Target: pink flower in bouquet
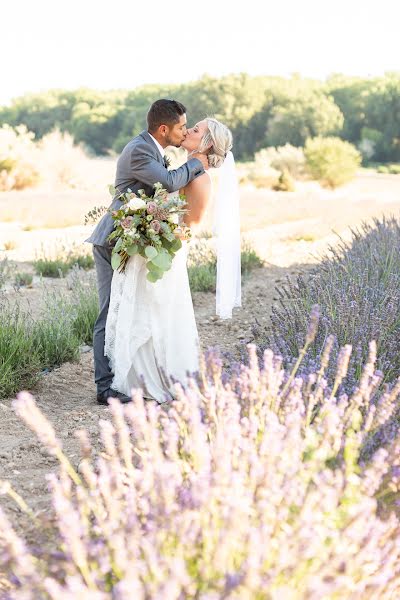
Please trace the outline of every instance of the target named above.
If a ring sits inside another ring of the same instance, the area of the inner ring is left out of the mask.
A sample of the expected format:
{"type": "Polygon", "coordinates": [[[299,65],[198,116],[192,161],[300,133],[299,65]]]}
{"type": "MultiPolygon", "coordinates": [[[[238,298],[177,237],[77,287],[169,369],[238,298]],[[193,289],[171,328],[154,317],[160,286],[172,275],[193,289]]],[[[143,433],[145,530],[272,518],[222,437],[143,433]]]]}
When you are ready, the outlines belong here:
{"type": "Polygon", "coordinates": [[[146,209],[148,214],[153,214],[156,212],[157,208],[157,204],[154,202],[148,202],[147,205],[146,209]]]}
{"type": "Polygon", "coordinates": [[[161,229],[161,225],[159,221],[157,220],[153,220],[151,224],[152,229],[156,232],[154,233],[159,233],[160,229],[161,229]]]}
{"type": "Polygon", "coordinates": [[[116,217],[118,215],[118,211],[112,211],[112,217],[116,217]]]}
{"type": "Polygon", "coordinates": [[[124,229],[129,229],[132,223],[133,219],[133,217],[131,216],[126,216],[121,222],[121,224],[124,229]]]}

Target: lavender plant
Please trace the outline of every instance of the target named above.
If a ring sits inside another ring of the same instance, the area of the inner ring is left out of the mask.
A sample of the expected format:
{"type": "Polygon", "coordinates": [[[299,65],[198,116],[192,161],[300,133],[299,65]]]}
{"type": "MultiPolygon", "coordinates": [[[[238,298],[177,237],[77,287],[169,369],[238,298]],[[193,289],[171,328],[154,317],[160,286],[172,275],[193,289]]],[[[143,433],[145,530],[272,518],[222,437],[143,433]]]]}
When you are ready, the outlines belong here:
{"type": "Polygon", "coordinates": [[[81,343],[92,344],[93,338],[93,328],[99,312],[97,284],[95,275],[92,271],[88,273],[76,264],[71,270],[67,277],[67,283],[72,295],[68,305],[68,311],[72,317],[72,328],[74,333],[78,338],[81,343]]]}
{"type": "Polygon", "coordinates": [[[38,378],[38,374],[41,366],[41,360],[35,338],[33,334],[34,327],[30,315],[17,304],[12,305],[0,296],[0,398],[4,398],[24,387],[28,388],[34,385],[38,378]]]}
{"type": "Polygon", "coordinates": [[[9,258],[5,257],[0,259],[0,290],[3,288],[10,277],[12,273],[14,266],[8,259],[9,258]]]}
{"type": "MultiPolygon", "coordinates": [[[[353,238],[350,244],[340,241],[337,247],[330,248],[330,253],[307,278],[299,276],[295,282],[288,281],[277,289],[280,299],[272,310],[272,324],[269,331],[257,330],[256,340],[261,352],[268,346],[281,355],[286,366],[292,364],[302,346],[311,307],[315,302],[319,305],[321,313],[320,325],[315,344],[311,347],[307,359],[302,362],[302,372],[315,368],[320,358],[328,336],[334,333],[333,355],[338,356],[340,346],[351,344],[353,348],[345,390],[350,393],[360,376],[362,365],[368,355],[368,340],[376,339],[378,356],[377,363],[379,369],[385,374],[384,381],[393,381],[400,373],[400,355],[399,350],[400,328],[400,227],[398,219],[375,220],[374,225],[363,224],[360,229],[353,231],[353,238]]],[[[328,370],[328,381],[332,382],[335,376],[334,367],[328,370]]]]}
{"type": "MultiPolygon", "coordinates": [[[[156,599],[247,600],[393,599],[400,594],[400,522],[393,510],[383,519],[379,512],[380,502],[389,494],[399,494],[399,436],[388,449],[379,449],[368,464],[360,464],[360,449],[367,437],[386,422],[400,393],[400,382],[385,396],[377,392],[382,375],[375,370],[376,347],[373,343],[357,389],[351,396],[337,393],[341,382],[347,375],[350,351],[346,346],[339,355],[334,386],[329,388],[325,375],[332,344],[326,344],[319,368],[303,379],[297,376],[298,363],[291,373],[284,372],[281,359],[266,349],[260,368],[255,346],[249,345],[249,361],[230,377],[224,375],[220,358],[211,351],[206,354],[198,382],[192,380],[187,389],[176,386],[178,399],[166,409],[145,401],[137,390],[131,404],[122,406],[116,399],[110,406],[112,419],[99,421],[103,450],[95,457],[86,432],[79,432],[82,459],[78,473],[66,456],[54,430],[26,391],[20,394],[14,405],[18,414],[37,435],[50,454],[60,459],[59,473],[49,476],[56,530],[57,569],[52,556],[39,555],[16,534],[4,513],[0,511],[0,544],[2,561],[14,583],[8,598],[70,600],[77,598],[100,600],[156,599]]],[[[306,349],[315,338],[318,316],[315,310],[306,335],[306,349]]],[[[3,493],[13,494],[9,485],[3,483],[3,493]]],[[[22,508],[24,503],[13,493],[22,508]]]]}
{"type": "MultiPolygon", "coordinates": [[[[210,291],[215,293],[216,285],[217,263],[217,257],[214,244],[209,243],[209,239],[203,236],[193,242],[189,248],[188,259],[188,274],[190,287],[192,292],[202,291],[206,292],[210,291]]],[[[263,266],[263,261],[248,240],[242,238],[241,247],[241,272],[243,278],[247,277],[252,270],[263,266]]]]}
{"type": "Polygon", "coordinates": [[[94,273],[86,273],[76,265],[71,270],[66,280],[71,293],[66,296],[65,292],[44,287],[43,291],[44,309],[41,315],[35,318],[26,310],[22,310],[17,299],[12,305],[0,296],[0,398],[5,398],[24,388],[30,389],[36,382],[41,370],[51,368],[64,362],[77,360],[79,356],[79,348],[81,344],[91,344],[94,324],[98,314],[98,298],[94,273]]]}
{"type": "Polygon", "coordinates": [[[49,252],[46,248],[42,247],[41,251],[33,263],[34,269],[38,275],[45,277],[61,278],[68,274],[76,265],[80,268],[87,270],[94,268],[94,260],[92,255],[87,253],[80,244],[70,244],[69,247],[62,244],[57,244],[53,251],[49,252]]]}

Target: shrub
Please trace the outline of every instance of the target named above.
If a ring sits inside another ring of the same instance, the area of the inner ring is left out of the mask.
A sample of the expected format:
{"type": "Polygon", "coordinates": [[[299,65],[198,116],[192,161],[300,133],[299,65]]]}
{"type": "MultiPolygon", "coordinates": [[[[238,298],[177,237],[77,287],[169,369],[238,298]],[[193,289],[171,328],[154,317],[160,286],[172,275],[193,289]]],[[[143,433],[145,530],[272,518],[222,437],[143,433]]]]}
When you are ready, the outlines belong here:
{"type": "Polygon", "coordinates": [[[246,275],[252,270],[263,266],[264,262],[259,256],[256,251],[248,240],[243,240],[241,248],[241,270],[242,274],[246,275]]]}
{"type": "Polygon", "coordinates": [[[354,176],[361,163],[361,156],[355,147],[350,143],[334,137],[328,137],[324,138],[318,137],[307,140],[304,150],[308,173],[315,179],[321,182],[322,185],[332,188],[334,188],[351,180],[354,176]]]}
{"type": "Polygon", "coordinates": [[[79,339],[73,329],[73,319],[70,308],[70,303],[65,295],[55,290],[51,290],[44,288],[44,297],[45,309],[42,317],[34,321],[33,332],[43,368],[50,368],[68,361],[74,361],[78,359],[79,355],[79,339]]]}
{"type": "Polygon", "coordinates": [[[400,164],[390,164],[388,165],[380,165],[377,170],[379,173],[392,174],[400,174],[400,164]]]}
{"type": "Polygon", "coordinates": [[[0,304],[0,397],[5,398],[22,389],[30,389],[37,380],[41,365],[40,354],[34,334],[33,323],[29,314],[22,311],[17,303],[12,307],[3,300],[0,304]]]}
{"type": "Polygon", "coordinates": [[[93,327],[98,314],[97,288],[93,274],[84,274],[76,266],[69,275],[70,296],[61,291],[43,289],[45,306],[42,316],[35,320],[28,311],[22,312],[17,301],[12,309],[7,303],[0,304],[0,397],[6,397],[22,389],[30,389],[38,378],[40,370],[48,369],[67,361],[74,361],[78,359],[80,345],[92,343],[93,327]]]}
{"type": "Polygon", "coordinates": [[[287,192],[287,191],[291,192],[295,190],[295,187],[293,179],[291,175],[285,170],[281,174],[279,178],[277,183],[273,185],[272,189],[276,191],[282,191],[287,192]]]}
{"type": "Polygon", "coordinates": [[[80,268],[85,270],[89,270],[94,268],[94,259],[92,254],[84,253],[81,254],[72,252],[69,258],[70,269],[74,266],[78,266],[80,268]]]}
{"type": "Polygon", "coordinates": [[[289,144],[285,144],[284,146],[266,148],[257,153],[256,156],[267,163],[274,169],[281,172],[286,172],[291,175],[292,178],[299,178],[304,174],[305,164],[304,149],[293,146],[289,144]]]}
{"type": "MultiPolygon", "coordinates": [[[[214,292],[216,288],[217,258],[214,247],[207,243],[207,238],[202,238],[198,240],[190,248],[188,256],[188,274],[190,287],[192,292],[202,291],[205,292],[214,292]]],[[[242,275],[247,276],[252,269],[262,266],[263,262],[254,249],[248,241],[243,241],[241,249],[241,269],[242,275]]]]}
{"type": "Polygon", "coordinates": [[[216,288],[216,263],[210,262],[208,263],[202,263],[194,265],[188,267],[188,273],[191,292],[215,292],[216,288]]]}
{"type": "Polygon", "coordinates": [[[56,129],[42,138],[38,144],[38,168],[42,174],[42,178],[53,187],[77,187],[83,183],[85,179],[84,170],[88,156],[85,152],[82,147],[74,144],[74,138],[67,132],[62,133],[56,129]]]}
{"type": "Polygon", "coordinates": [[[377,169],[378,173],[385,174],[389,174],[389,167],[385,165],[380,165],[377,169]]]}
{"type": "Polygon", "coordinates": [[[72,315],[72,328],[73,332],[78,338],[81,343],[88,344],[92,344],[93,338],[93,328],[99,311],[97,285],[94,273],[87,274],[82,272],[82,269],[76,265],[72,270],[68,277],[68,285],[72,293],[72,297],[69,309],[72,315]]]}
{"type": "Polygon", "coordinates": [[[400,164],[390,164],[389,166],[389,170],[390,174],[400,174],[400,164]]]}
{"type": "Polygon", "coordinates": [[[15,275],[14,281],[14,285],[18,288],[23,287],[32,287],[33,277],[31,273],[21,272],[23,273],[17,272],[15,275]]]}
{"type": "Polygon", "coordinates": [[[23,189],[35,185],[40,181],[44,181],[52,187],[76,187],[85,181],[85,175],[84,170],[88,156],[80,146],[75,145],[73,137],[68,133],[62,133],[57,129],[46,135],[37,143],[34,142],[34,134],[28,131],[25,125],[21,125],[13,129],[8,125],[3,125],[0,129],[0,190],[23,189]]]}
{"type": "MultiPolygon", "coordinates": [[[[399,492],[398,462],[399,438],[388,450],[380,449],[367,464],[360,463],[360,448],[367,437],[387,420],[386,414],[369,403],[375,392],[373,359],[364,367],[363,382],[351,397],[339,396],[325,385],[323,365],[303,380],[282,371],[280,359],[267,350],[260,371],[254,346],[249,346],[249,367],[242,366],[238,375],[224,381],[220,358],[210,351],[206,357],[199,388],[193,380],[186,392],[177,384],[177,401],[170,404],[167,411],[152,402],[144,402],[138,390],[129,406],[113,400],[110,409],[113,421],[99,420],[102,451],[94,457],[87,432],[78,432],[82,458],[78,473],[65,454],[53,428],[29,394],[21,393],[13,407],[51,454],[60,460],[59,473],[48,476],[54,515],[54,538],[51,550],[36,547],[18,537],[4,513],[0,511],[1,542],[4,563],[13,581],[15,598],[40,599],[94,598],[98,599],[163,598],[170,600],[266,598],[277,599],[361,598],[389,600],[400,595],[400,548],[398,542],[400,522],[393,511],[387,519],[379,518],[382,500],[399,492]]],[[[398,385],[385,407],[395,404],[400,390],[398,385]]],[[[344,358],[338,365],[338,378],[346,377],[344,358]]],[[[3,493],[14,494],[8,482],[2,484],[3,493]]],[[[312,343],[313,322],[306,343],[312,343]]]]}
{"type": "Polygon", "coordinates": [[[33,261],[33,265],[36,273],[41,276],[46,277],[57,278],[62,277],[68,272],[70,268],[70,264],[62,258],[53,258],[43,257],[37,259],[33,261]]]}
{"type": "Polygon", "coordinates": [[[9,240],[4,242],[4,249],[7,251],[11,251],[15,249],[16,249],[17,245],[15,241],[16,240],[9,240]]]}
{"type": "Polygon", "coordinates": [[[0,260],[0,290],[4,286],[6,282],[10,277],[13,268],[12,264],[7,257],[5,257],[0,260]]]}
{"type": "Polygon", "coordinates": [[[28,131],[26,127],[22,125],[13,128],[6,124],[0,126],[0,190],[6,191],[14,189],[18,190],[35,185],[39,179],[39,173],[35,165],[36,149],[34,142],[33,143],[34,134],[28,131]]]}
{"type": "Polygon", "coordinates": [[[270,188],[278,181],[279,175],[279,170],[272,167],[270,163],[270,158],[266,149],[262,149],[254,155],[254,161],[248,164],[246,178],[258,188],[270,188]]]}
{"type": "Polygon", "coordinates": [[[216,287],[216,273],[217,259],[214,248],[207,243],[206,239],[203,238],[196,241],[189,249],[187,265],[188,265],[188,274],[190,287],[192,292],[205,291],[203,292],[215,291],[216,287]]]}
{"type": "Polygon", "coordinates": [[[36,273],[45,277],[51,277],[55,278],[65,276],[74,265],[84,269],[90,269],[94,267],[94,257],[81,247],[74,244],[68,248],[62,245],[57,246],[53,251],[49,253],[42,247],[40,255],[33,263],[36,273]]]}
{"type": "Polygon", "coordinates": [[[305,160],[303,150],[287,144],[277,148],[271,147],[262,149],[255,154],[254,162],[248,164],[246,174],[242,181],[250,181],[257,187],[265,187],[283,191],[293,191],[294,187],[293,178],[301,177],[304,173],[305,160]]]}

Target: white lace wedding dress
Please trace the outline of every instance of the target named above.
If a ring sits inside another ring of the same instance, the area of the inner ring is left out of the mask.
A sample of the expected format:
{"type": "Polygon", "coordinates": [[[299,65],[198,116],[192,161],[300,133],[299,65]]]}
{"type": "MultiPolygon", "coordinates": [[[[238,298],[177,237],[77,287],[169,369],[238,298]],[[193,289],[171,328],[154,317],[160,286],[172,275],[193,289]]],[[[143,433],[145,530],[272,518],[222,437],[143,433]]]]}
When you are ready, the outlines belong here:
{"type": "Polygon", "coordinates": [[[199,341],[187,271],[187,242],[183,241],[181,248],[176,254],[172,262],[172,267],[155,283],[149,282],[146,277],[148,272],[143,257],[135,255],[129,259],[124,274],[114,271],[112,282],[110,302],[105,335],[105,354],[109,359],[114,376],[111,388],[130,396],[132,388],[142,388],[144,397],[162,403],[174,398],[174,380],[185,384],[188,375],[197,371],[199,367],[199,341]]]}

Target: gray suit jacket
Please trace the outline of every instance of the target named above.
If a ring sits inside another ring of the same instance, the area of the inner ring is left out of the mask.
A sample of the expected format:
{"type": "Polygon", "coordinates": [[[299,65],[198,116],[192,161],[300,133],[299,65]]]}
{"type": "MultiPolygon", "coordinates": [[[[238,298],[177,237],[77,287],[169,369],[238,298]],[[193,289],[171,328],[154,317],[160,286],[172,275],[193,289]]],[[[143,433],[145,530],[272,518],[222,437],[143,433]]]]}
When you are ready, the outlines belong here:
{"type": "MultiPolygon", "coordinates": [[[[199,159],[191,159],[179,168],[175,170],[168,171],[161,155],[154,142],[146,130],[126,144],[118,160],[116,173],[115,186],[120,192],[125,192],[129,187],[134,193],[143,188],[147,195],[154,195],[153,185],[159,181],[168,192],[174,192],[185,186],[196,177],[204,173],[203,167],[199,159]]],[[[106,213],[95,228],[91,236],[85,241],[96,245],[110,247],[107,238],[114,228],[114,223],[110,213],[106,213]]],[[[114,210],[120,208],[122,202],[114,197],[110,208],[114,210]]]]}

